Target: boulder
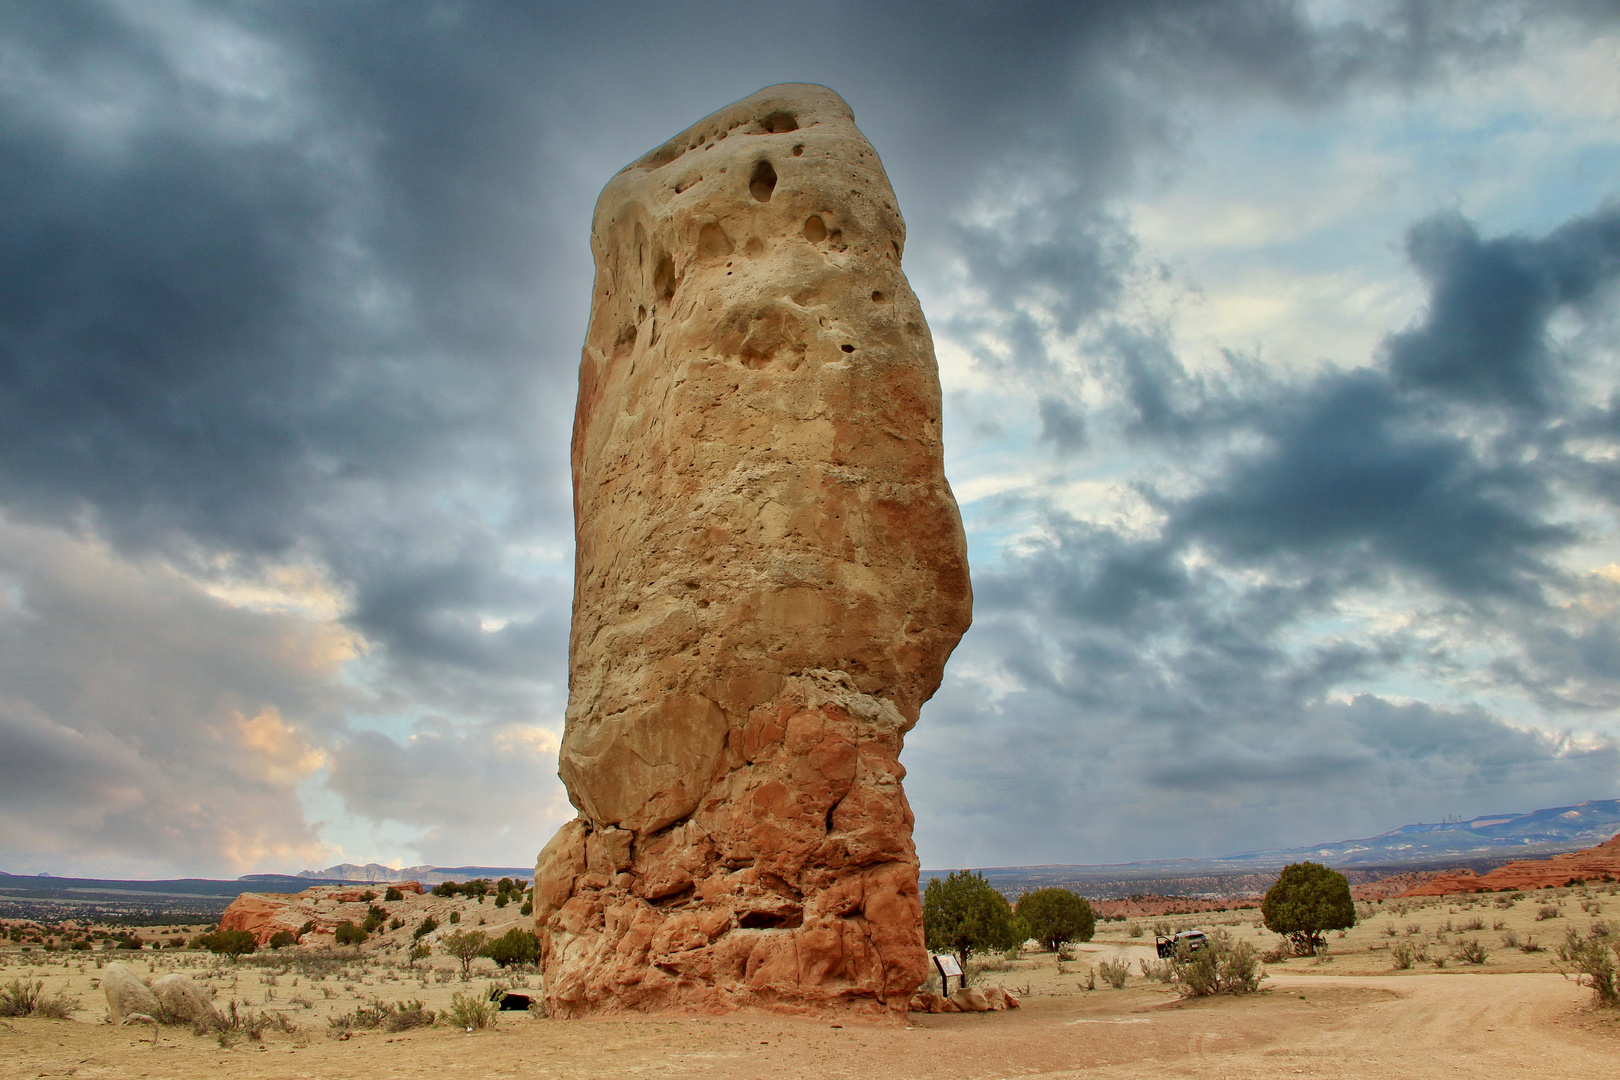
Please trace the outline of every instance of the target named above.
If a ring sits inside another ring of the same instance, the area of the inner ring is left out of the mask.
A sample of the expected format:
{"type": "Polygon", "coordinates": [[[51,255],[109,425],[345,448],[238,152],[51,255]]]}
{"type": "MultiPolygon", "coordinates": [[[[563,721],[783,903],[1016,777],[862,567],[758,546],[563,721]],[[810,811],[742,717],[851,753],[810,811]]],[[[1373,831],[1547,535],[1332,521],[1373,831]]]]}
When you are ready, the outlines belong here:
{"type": "Polygon", "coordinates": [[[113,961],[104,968],[101,975],[103,989],[106,995],[110,1019],[115,1024],[121,1024],[139,1015],[154,1017],[161,1015],[163,1006],[150,988],[122,964],[113,961]]]}
{"type": "Polygon", "coordinates": [[[558,1018],[624,1010],[760,1008],[901,1016],[926,975],[911,813],[901,787],[900,749],[971,617],[964,531],[942,468],[940,384],[926,321],[900,267],[905,229],[883,167],[841,98],[825,87],[781,84],[713,114],[619,172],[598,198],[591,236],[597,269],[573,434],[576,561],[568,710],[558,769],[579,816],[555,835],[537,860],[535,904],[548,1011],[558,1018]]]}
{"type": "Polygon", "coordinates": [[[996,1007],[986,992],[977,987],[963,987],[953,992],[949,997],[949,1001],[961,1011],[966,1012],[986,1012],[991,1011],[996,1007]]]}
{"type": "Polygon", "coordinates": [[[214,1007],[208,994],[191,979],[181,973],[171,973],[155,981],[150,988],[162,1008],[159,1015],[166,1024],[187,1024],[215,1029],[223,1026],[223,1021],[214,1007]]]}

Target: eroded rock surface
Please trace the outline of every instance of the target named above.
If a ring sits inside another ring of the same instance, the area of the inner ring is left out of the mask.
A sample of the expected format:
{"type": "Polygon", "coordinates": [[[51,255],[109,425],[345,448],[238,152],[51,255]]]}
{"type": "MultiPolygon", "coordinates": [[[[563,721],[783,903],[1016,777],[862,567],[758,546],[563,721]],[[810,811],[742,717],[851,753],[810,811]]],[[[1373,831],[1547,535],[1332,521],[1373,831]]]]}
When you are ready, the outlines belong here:
{"type": "Polygon", "coordinates": [[[559,771],[580,814],[548,843],[537,863],[535,905],[549,1012],[556,1017],[626,1009],[758,1007],[900,1015],[926,974],[910,809],[901,788],[900,748],[970,618],[971,601],[963,529],[942,469],[940,393],[930,334],[900,265],[905,230],[881,163],[841,98],[822,86],[780,85],[719,111],[620,172],[599,197],[591,235],[597,270],[572,446],[577,544],[569,703],[559,771]]]}

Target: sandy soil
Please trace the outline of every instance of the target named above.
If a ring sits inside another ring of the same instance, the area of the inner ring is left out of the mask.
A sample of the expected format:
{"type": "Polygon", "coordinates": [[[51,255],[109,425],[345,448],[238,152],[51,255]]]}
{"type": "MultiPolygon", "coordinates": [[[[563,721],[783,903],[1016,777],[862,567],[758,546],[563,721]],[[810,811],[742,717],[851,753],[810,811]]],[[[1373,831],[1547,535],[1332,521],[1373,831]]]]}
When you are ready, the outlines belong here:
{"type": "MultiPolygon", "coordinates": [[[[340,1039],[329,1022],[368,1000],[419,1000],[441,1010],[456,991],[486,993],[497,974],[487,963],[466,983],[443,957],[412,971],[385,954],[322,975],[273,970],[179,951],[81,954],[0,952],[0,985],[17,977],[37,978],[82,1003],[72,1020],[0,1019],[0,1073],[7,1077],[188,1078],[218,1072],[241,1078],[368,1078],[446,1076],[786,1078],[848,1076],[974,1078],[1089,1075],[1109,1077],[1610,1076],[1620,1058],[1620,1014],[1593,1009],[1590,993],[1554,972],[1551,952],[1526,953],[1499,944],[1503,932],[1555,943],[1567,925],[1584,934],[1619,901],[1603,890],[1532,893],[1499,908],[1495,897],[1371,906],[1359,927],[1331,940],[1330,956],[1270,965],[1262,993],[1250,997],[1182,1001],[1168,985],[1140,977],[1140,960],[1151,960],[1151,926],[1139,938],[1115,922],[1065,964],[1048,954],[1008,961],[994,957],[976,976],[1024,995],[1023,1009],[986,1015],[922,1015],[885,1027],[762,1016],[615,1019],[563,1022],[505,1013],[494,1030],[471,1033],[441,1026],[395,1034],[365,1030],[340,1039]],[[282,1014],[295,1030],[269,1032],[262,1044],[240,1037],[229,1047],[182,1029],[116,1028],[106,1022],[96,961],[121,960],[143,975],[183,969],[215,992],[217,1002],[282,1014]],[[1442,955],[1460,939],[1478,938],[1492,948],[1487,962],[1391,971],[1389,943],[1409,939],[1442,955]],[[1123,990],[1085,989],[1092,966],[1104,959],[1126,959],[1136,971],[1123,990]],[[1557,908],[1557,917],[1537,919],[1544,907],[1557,908]],[[1478,917],[1484,929],[1459,931],[1478,917]]],[[[1277,943],[1244,913],[1174,920],[1208,929],[1221,924],[1266,949],[1277,943]]]]}
{"type": "Polygon", "coordinates": [[[875,1027],[764,1017],[559,1021],[509,1016],[494,1030],[470,1034],[441,1027],[396,1035],[364,1033],[343,1041],[322,1035],[276,1035],[223,1050],[214,1041],[174,1031],[35,1019],[0,1021],[0,1057],[11,1077],[188,1078],[216,1072],[243,1078],[372,1078],[440,1076],[629,1077],[646,1075],[724,1080],[759,1077],[939,1077],[954,1080],[1015,1076],[1198,1077],[1610,1075],[1620,1054],[1620,1022],[1589,1009],[1587,993],[1554,974],[1432,974],[1412,976],[1278,976],[1265,994],[1187,1003],[1162,990],[1141,987],[1066,996],[1034,996],[1018,1012],[913,1017],[910,1027],[875,1027]]]}

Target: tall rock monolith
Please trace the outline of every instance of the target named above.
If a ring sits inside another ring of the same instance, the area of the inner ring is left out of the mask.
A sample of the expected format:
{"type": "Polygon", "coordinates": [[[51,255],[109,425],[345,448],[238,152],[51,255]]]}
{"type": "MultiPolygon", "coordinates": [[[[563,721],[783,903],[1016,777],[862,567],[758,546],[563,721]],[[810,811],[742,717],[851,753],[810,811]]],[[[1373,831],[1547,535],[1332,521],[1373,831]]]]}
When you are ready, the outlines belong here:
{"type": "Polygon", "coordinates": [[[841,97],[819,85],[774,85],[715,113],[619,172],[597,200],[592,235],[596,274],[572,444],[577,549],[568,710],[559,771],[579,815],[552,838],[537,860],[535,906],[548,1011],[558,1018],[624,1010],[760,1008],[882,1016],[902,1013],[926,973],[912,824],[897,755],[970,619],[971,597],[963,528],[942,468],[940,387],[929,331],[900,265],[905,229],[883,167],[841,97]]]}

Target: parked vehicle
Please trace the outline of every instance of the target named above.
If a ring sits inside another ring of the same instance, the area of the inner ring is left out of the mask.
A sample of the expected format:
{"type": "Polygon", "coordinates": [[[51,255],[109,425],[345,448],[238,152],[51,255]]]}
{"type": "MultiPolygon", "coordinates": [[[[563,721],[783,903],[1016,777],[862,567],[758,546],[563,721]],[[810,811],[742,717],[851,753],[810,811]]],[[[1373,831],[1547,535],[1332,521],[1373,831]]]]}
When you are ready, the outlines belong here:
{"type": "Polygon", "coordinates": [[[1198,951],[1207,945],[1207,936],[1203,931],[1189,930],[1176,933],[1169,937],[1155,937],[1157,954],[1160,958],[1167,959],[1175,957],[1180,946],[1185,945],[1188,952],[1198,951]]]}

